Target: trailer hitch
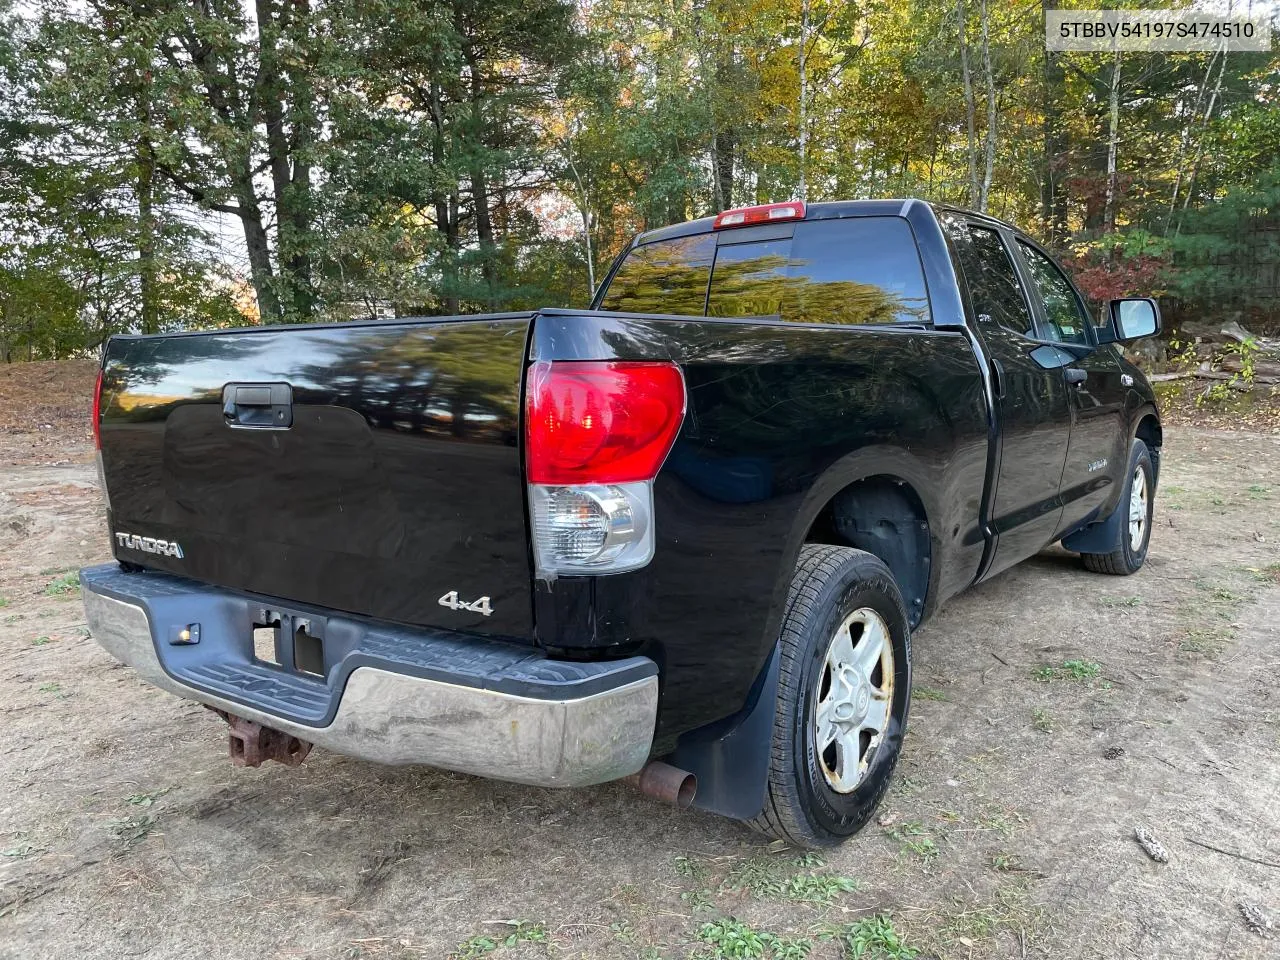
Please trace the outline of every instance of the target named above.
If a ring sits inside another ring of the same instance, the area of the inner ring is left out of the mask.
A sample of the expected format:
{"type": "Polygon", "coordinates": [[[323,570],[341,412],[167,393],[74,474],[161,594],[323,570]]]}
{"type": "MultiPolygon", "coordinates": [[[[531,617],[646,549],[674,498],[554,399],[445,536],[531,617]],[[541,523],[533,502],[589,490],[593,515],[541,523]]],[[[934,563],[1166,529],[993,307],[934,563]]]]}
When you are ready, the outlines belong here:
{"type": "Polygon", "coordinates": [[[232,763],[237,766],[257,767],[270,759],[291,767],[300,765],[312,750],[313,744],[269,727],[210,707],[229,724],[229,753],[232,763]]]}

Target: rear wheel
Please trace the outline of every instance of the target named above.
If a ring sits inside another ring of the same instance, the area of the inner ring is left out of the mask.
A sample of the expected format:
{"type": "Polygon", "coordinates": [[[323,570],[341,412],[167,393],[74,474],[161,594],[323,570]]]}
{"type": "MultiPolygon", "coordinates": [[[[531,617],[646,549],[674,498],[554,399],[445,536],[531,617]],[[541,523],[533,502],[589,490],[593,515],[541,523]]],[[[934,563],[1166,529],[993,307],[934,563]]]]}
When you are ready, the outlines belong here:
{"type": "Polygon", "coordinates": [[[869,553],[840,546],[805,545],[792,581],[780,641],[779,688],[772,736],[768,787],[764,811],[750,823],[758,830],[792,844],[811,847],[832,846],[853,835],[870,819],[888,786],[903,743],[910,695],[910,649],[908,617],[897,585],[885,564],[869,553]]]}
{"type": "Polygon", "coordinates": [[[1149,450],[1143,441],[1135,439],[1131,452],[1127,475],[1127,485],[1117,509],[1122,512],[1113,547],[1108,553],[1081,553],[1082,561],[1090,571],[1112,575],[1130,575],[1140,569],[1145,561],[1149,545],[1154,504],[1154,477],[1149,450]]]}

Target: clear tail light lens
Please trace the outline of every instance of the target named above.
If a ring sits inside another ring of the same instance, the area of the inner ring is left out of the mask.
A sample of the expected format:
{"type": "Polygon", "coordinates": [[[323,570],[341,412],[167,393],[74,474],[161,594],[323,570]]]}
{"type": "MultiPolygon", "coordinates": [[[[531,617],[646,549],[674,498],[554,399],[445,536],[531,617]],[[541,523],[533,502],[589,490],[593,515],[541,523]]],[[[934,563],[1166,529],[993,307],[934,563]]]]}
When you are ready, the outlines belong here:
{"type": "Polygon", "coordinates": [[[652,532],[652,480],[626,484],[570,486],[534,485],[529,489],[533,521],[535,554],[539,574],[582,575],[623,572],[644,566],[652,559],[654,546],[652,532]]]}
{"type": "Polygon", "coordinates": [[[551,580],[560,575],[589,575],[624,572],[644,566],[652,559],[654,548],[652,483],[680,431],[685,409],[685,385],[679,368],[671,363],[572,361],[535,363],[529,370],[526,386],[525,447],[534,551],[538,577],[551,580]]]}

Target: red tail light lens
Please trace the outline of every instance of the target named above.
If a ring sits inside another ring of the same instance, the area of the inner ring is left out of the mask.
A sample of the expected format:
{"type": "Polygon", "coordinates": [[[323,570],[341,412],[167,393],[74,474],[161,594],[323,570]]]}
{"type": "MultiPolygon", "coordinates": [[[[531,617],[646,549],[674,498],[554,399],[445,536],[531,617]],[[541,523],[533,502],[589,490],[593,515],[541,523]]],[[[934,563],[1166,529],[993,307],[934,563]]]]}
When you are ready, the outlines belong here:
{"type": "Polygon", "coordinates": [[[101,400],[103,381],[103,371],[100,369],[97,375],[92,406],[92,426],[95,446],[96,450],[101,448],[100,428],[101,400]]]}
{"type": "Polygon", "coordinates": [[[526,385],[526,462],[530,484],[617,484],[653,479],[669,452],[681,425],[685,407],[685,386],[679,367],[667,362],[543,361],[530,367],[526,385]]]}

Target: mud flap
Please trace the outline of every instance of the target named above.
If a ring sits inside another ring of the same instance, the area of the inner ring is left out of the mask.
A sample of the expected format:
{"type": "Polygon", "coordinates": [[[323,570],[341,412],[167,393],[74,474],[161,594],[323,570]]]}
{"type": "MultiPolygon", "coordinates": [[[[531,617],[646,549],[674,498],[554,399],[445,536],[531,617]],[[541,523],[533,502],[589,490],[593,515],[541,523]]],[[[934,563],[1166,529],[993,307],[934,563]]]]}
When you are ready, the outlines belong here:
{"type": "Polygon", "coordinates": [[[1128,498],[1128,484],[1123,492],[1120,501],[1110,515],[1103,520],[1094,522],[1061,539],[1063,548],[1080,553],[1093,553],[1106,554],[1115,549],[1119,540],[1121,524],[1127,520],[1128,498]]]}
{"type": "Polygon", "coordinates": [[[747,820],[758,816],[764,808],[778,688],[779,650],[776,645],[750,692],[745,707],[735,715],[683,735],[669,759],[672,764],[695,775],[698,786],[692,805],[696,808],[736,819],[747,820]]]}

